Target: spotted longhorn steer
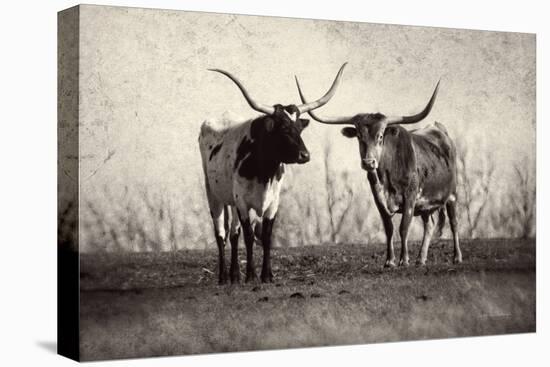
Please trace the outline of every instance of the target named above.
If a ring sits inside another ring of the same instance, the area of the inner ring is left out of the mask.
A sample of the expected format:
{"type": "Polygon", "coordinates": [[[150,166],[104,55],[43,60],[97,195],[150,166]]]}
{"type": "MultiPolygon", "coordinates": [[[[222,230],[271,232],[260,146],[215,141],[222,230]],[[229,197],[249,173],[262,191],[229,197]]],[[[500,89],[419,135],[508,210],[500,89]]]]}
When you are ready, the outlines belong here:
{"type": "MultiPolygon", "coordinates": [[[[395,267],[395,257],[393,247],[393,229],[392,216],[396,213],[401,213],[400,235],[402,247],[399,265],[409,265],[408,244],[408,232],[413,216],[421,216],[424,224],[424,233],[420,253],[417,261],[418,265],[424,265],[427,259],[428,249],[435,227],[435,214],[438,214],[438,233],[442,230],[445,219],[445,207],[450,221],[454,244],[454,263],[463,262],[459,243],[456,207],[457,203],[456,152],[455,146],[444,126],[437,122],[432,126],[410,131],[399,125],[416,123],[424,119],[429,113],[435,100],[439,86],[439,82],[430,100],[422,112],[412,116],[386,116],[380,113],[358,114],[354,116],[328,119],[322,118],[311,112],[308,113],[316,121],[327,124],[348,124],[354,126],[342,128],[342,134],[346,137],[351,138],[358,137],[361,166],[366,171],[376,205],[381,215],[387,239],[387,258],[384,266],[395,267]]],[[[306,103],[298,81],[296,77],[297,86],[302,102],[306,103]]]]}
{"type": "Polygon", "coordinates": [[[224,118],[219,121],[205,121],[202,125],[199,137],[199,143],[205,178],[206,193],[214,226],[215,235],[219,252],[219,284],[227,283],[224,250],[228,235],[231,245],[230,279],[232,283],[240,281],[240,273],[238,257],[238,241],[242,225],[247,257],[246,282],[257,279],[253,263],[253,245],[255,240],[251,220],[251,210],[261,219],[261,241],[263,248],[263,263],[261,275],[262,282],[271,282],[273,278],[270,256],[272,230],[279,204],[281,187],[285,170],[284,165],[296,163],[301,164],[308,162],[310,158],[309,153],[300,135],[303,129],[308,126],[309,120],[300,118],[302,114],[326,104],[336,92],[345,64],[339,71],[329,91],[317,101],[298,105],[283,106],[279,104],[272,106],[260,104],[253,100],[239,80],[228,72],[217,69],[211,69],[226,76],[235,83],[252,109],[264,115],[244,121],[232,121],[224,118]],[[232,216],[230,233],[227,233],[230,211],[232,216]]]}

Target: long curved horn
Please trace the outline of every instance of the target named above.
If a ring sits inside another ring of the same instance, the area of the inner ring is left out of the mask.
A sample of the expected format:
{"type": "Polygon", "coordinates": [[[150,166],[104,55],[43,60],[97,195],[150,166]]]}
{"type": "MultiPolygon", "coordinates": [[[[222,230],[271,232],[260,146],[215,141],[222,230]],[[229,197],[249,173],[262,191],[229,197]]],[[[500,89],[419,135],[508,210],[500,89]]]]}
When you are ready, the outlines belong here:
{"type": "MultiPolygon", "coordinates": [[[[302,105],[297,106],[301,114],[318,108],[324,105],[329,102],[334,95],[338,86],[339,86],[342,75],[344,69],[348,62],[345,62],[341,67],[332,85],[328,91],[324,96],[317,100],[312,102],[306,102],[302,97],[302,105]]],[[[298,83],[297,79],[295,76],[297,83],[298,83]]],[[[300,90],[299,84],[298,89],[300,90]]]]}
{"type": "Polygon", "coordinates": [[[251,108],[259,112],[267,114],[271,114],[275,111],[274,107],[269,105],[261,104],[252,99],[247,91],[239,80],[230,73],[226,71],[219,69],[209,69],[207,70],[220,73],[226,76],[234,82],[240,90],[251,108]]]}
{"type": "Polygon", "coordinates": [[[438,81],[434,91],[431,98],[425,108],[419,113],[414,115],[408,116],[393,116],[387,117],[386,121],[387,121],[388,125],[397,124],[410,124],[418,122],[424,119],[430,112],[435,101],[438,91],[440,81],[438,81]]]}
{"type": "MultiPolygon", "coordinates": [[[[350,119],[351,121],[351,117],[326,118],[322,118],[317,115],[311,110],[307,112],[313,119],[321,123],[335,125],[347,124],[351,124],[350,119]]],[[[297,77],[295,76],[296,83],[300,97],[303,103],[307,103],[305,98],[301,90],[297,77]]]]}

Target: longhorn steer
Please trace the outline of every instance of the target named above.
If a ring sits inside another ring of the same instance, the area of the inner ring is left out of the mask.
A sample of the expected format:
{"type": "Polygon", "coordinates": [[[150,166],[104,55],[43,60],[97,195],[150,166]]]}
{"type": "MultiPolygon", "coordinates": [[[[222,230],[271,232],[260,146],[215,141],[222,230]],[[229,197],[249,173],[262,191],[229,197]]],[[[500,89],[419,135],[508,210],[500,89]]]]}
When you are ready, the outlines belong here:
{"type": "MultiPolygon", "coordinates": [[[[396,213],[401,213],[400,235],[402,247],[399,265],[409,265],[408,244],[408,231],[413,216],[421,216],[424,224],[424,234],[417,264],[424,265],[427,259],[428,249],[435,227],[434,214],[439,214],[438,226],[440,233],[444,224],[445,216],[445,207],[450,221],[454,244],[454,263],[463,262],[459,243],[456,207],[457,206],[456,151],[455,146],[444,126],[437,122],[432,126],[410,131],[399,125],[419,122],[429,114],[435,100],[439,86],[439,82],[430,100],[422,112],[412,116],[386,116],[380,113],[358,114],[354,116],[325,119],[309,111],[310,116],[321,123],[353,125],[342,129],[342,134],[349,138],[357,137],[359,144],[361,167],[366,171],[376,205],[381,215],[387,239],[387,258],[384,266],[395,267],[395,257],[393,247],[393,227],[392,216],[396,213]]],[[[297,86],[302,102],[306,103],[298,81],[296,77],[297,86]]]]}
{"type": "Polygon", "coordinates": [[[238,255],[238,242],[241,225],[243,229],[247,260],[246,271],[246,282],[257,279],[253,262],[254,233],[251,222],[251,210],[263,220],[261,238],[263,249],[263,263],[261,275],[262,282],[271,282],[273,278],[270,256],[272,230],[279,204],[280,192],[284,174],[284,165],[296,163],[301,164],[308,162],[310,158],[309,153],[300,135],[304,128],[308,126],[309,120],[300,118],[301,114],[322,106],[330,100],[336,91],[345,65],[341,68],[328,92],[317,101],[298,105],[283,106],[279,104],[272,106],[260,104],[253,100],[238,79],[226,71],[215,69],[211,69],[226,76],[235,83],[252,109],[263,113],[263,115],[243,122],[222,119],[218,121],[206,121],[202,124],[199,139],[199,143],[205,178],[206,192],[219,252],[219,284],[227,283],[227,271],[225,265],[224,249],[228,234],[229,210],[232,214],[230,234],[231,251],[230,282],[238,282],[240,278],[238,255]]]}

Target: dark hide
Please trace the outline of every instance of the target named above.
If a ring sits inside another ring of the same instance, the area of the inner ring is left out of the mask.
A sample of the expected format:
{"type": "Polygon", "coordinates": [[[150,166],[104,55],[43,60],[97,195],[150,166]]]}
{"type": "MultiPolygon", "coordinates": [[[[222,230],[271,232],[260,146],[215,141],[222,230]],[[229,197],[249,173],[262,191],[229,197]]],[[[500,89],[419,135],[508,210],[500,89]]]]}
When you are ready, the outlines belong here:
{"type": "Polygon", "coordinates": [[[387,257],[385,266],[396,266],[393,245],[393,227],[392,216],[396,213],[402,214],[399,230],[402,245],[399,265],[409,265],[408,243],[408,230],[413,216],[421,215],[425,225],[421,251],[419,257],[419,264],[425,264],[429,245],[433,233],[432,214],[439,211],[438,233],[444,225],[446,207],[451,224],[455,254],[454,261],[459,264],[462,260],[457,230],[456,207],[456,155],[455,148],[443,125],[436,122],[434,127],[409,131],[399,125],[389,125],[383,114],[358,114],[349,121],[355,126],[342,128],[342,134],[349,138],[358,137],[361,166],[366,171],[376,206],[379,210],[386,234],[387,242],[387,257]]]}
{"type": "MultiPolygon", "coordinates": [[[[370,171],[368,175],[372,190],[386,230],[388,248],[386,266],[395,266],[392,238],[393,228],[391,217],[395,212],[403,214],[399,229],[402,244],[400,265],[409,265],[409,260],[407,238],[412,216],[421,215],[425,223],[435,211],[439,211],[438,232],[439,236],[445,221],[445,207],[455,210],[455,197],[450,200],[452,194],[456,194],[456,165],[454,145],[444,130],[439,127],[418,130],[411,133],[400,125],[385,127],[382,148],[377,171],[370,171]]],[[[424,236],[418,262],[425,265],[431,235],[425,227],[424,236]]],[[[456,217],[452,226],[455,250],[455,263],[462,261],[456,229],[456,217]]],[[[369,136],[375,135],[379,123],[369,127],[369,136]]]]}
{"type": "Polygon", "coordinates": [[[237,149],[237,156],[234,165],[234,169],[240,166],[238,171],[239,175],[251,180],[255,179],[264,184],[276,177],[280,177],[282,173],[280,167],[282,163],[306,163],[309,159],[309,154],[300,135],[302,131],[308,124],[310,120],[297,118],[297,122],[292,121],[285,112],[300,114],[294,105],[284,107],[280,105],[275,105],[275,114],[262,116],[252,121],[250,129],[250,138],[244,136],[237,149]]]}
{"type": "Polygon", "coordinates": [[[414,215],[418,215],[425,211],[432,211],[437,206],[443,205],[450,195],[456,191],[456,178],[455,149],[449,137],[443,132],[436,129],[414,131],[410,132],[400,126],[389,126],[385,129],[382,153],[377,171],[378,179],[387,192],[386,203],[390,212],[402,213],[403,200],[407,197],[414,199],[420,188],[422,189],[422,196],[429,201],[431,205],[416,207],[414,215]]]}
{"type": "Polygon", "coordinates": [[[403,197],[407,195],[414,195],[418,186],[418,181],[415,172],[416,161],[412,143],[411,135],[401,126],[391,126],[385,129],[382,153],[377,171],[379,179],[383,186],[387,188],[388,195],[387,201],[393,203],[389,206],[390,212],[393,205],[399,207],[398,213],[402,211],[403,197]]]}

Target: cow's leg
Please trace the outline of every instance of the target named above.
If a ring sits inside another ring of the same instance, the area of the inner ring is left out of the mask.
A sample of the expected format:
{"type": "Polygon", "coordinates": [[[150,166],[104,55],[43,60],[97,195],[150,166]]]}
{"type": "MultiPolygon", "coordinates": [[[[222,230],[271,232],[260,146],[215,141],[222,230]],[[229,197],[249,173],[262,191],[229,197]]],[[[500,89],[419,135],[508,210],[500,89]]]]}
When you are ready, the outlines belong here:
{"type": "Polygon", "coordinates": [[[261,235],[261,239],[263,250],[263,259],[261,277],[263,283],[273,282],[273,276],[271,266],[271,257],[272,231],[278,209],[279,201],[279,191],[276,189],[274,200],[263,214],[263,219],[261,227],[262,228],[261,235]]]}
{"type": "Polygon", "coordinates": [[[454,248],[454,263],[462,263],[462,256],[459,243],[458,230],[458,223],[456,209],[456,200],[448,201],[446,205],[447,212],[453,236],[454,248]]]}
{"type": "Polygon", "coordinates": [[[241,229],[240,223],[237,211],[235,207],[232,207],[232,217],[230,234],[231,252],[230,278],[232,283],[238,283],[240,280],[240,271],[238,255],[238,245],[241,229]]]}
{"type": "Polygon", "coordinates": [[[227,271],[225,263],[225,248],[226,232],[224,214],[224,209],[223,205],[211,205],[211,214],[213,222],[215,235],[219,253],[218,259],[219,267],[219,284],[225,284],[227,281],[227,271]]]}
{"type": "Polygon", "coordinates": [[[384,228],[386,236],[387,246],[387,256],[386,261],[384,265],[386,267],[396,267],[395,261],[395,257],[393,243],[393,238],[394,228],[391,216],[387,215],[381,213],[384,228]]]}
{"type": "Polygon", "coordinates": [[[276,218],[264,218],[262,225],[262,236],[261,234],[263,249],[263,260],[261,276],[261,281],[264,283],[273,282],[273,276],[271,268],[271,259],[270,255],[272,230],[275,219],[276,218]]]}
{"type": "Polygon", "coordinates": [[[410,200],[405,199],[403,207],[403,212],[400,227],[401,247],[401,252],[399,266],[409,266],[408,242],[408,238],[409,228],[413,217],[414,203],[410,200]]]}
{"type": "Polygon", "coordinates": [[[425,265],[427,258],[429,245],[435,228],[435,223],[433,215],[427,214],[422,214],[421,218],[422,218],[424,225],[424,230],[421,248],[420,251],[417,262],[418,265],[425,265]]]}
{"type": "Polygon", "coordinates": [[[246,248],[246,256],[247,260],[246,269],[246,275],[245,282],[256,281],[257,277],[255,270],[253,258],[254,235],[251,223],[250,218],[247,211],[239,209],[238,211],[241,224],[243,230],[243,234],[246,248]]]}

